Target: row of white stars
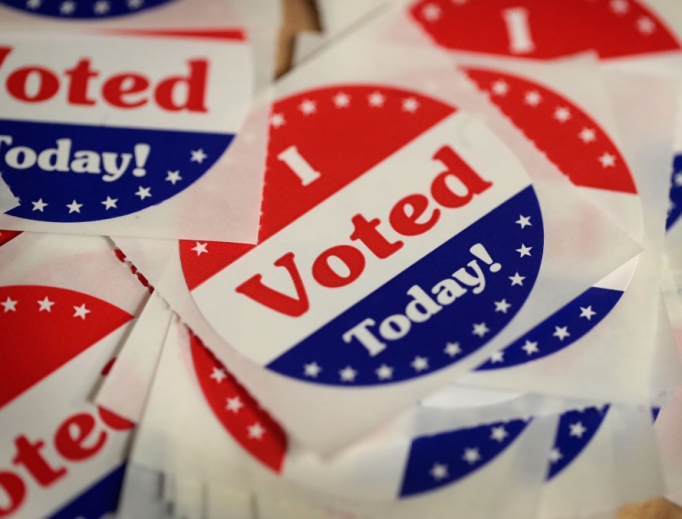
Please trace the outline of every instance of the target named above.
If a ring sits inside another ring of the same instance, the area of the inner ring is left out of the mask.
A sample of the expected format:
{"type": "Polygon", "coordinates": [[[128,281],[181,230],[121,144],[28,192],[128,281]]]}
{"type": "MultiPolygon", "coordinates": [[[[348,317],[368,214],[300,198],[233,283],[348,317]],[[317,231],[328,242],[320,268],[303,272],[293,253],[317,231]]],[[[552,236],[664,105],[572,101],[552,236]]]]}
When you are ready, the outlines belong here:
{"type": "MultiPolygon", "coordinates": [[[[310,99],[304,99],[298,106],[299,111],[306,116],[317,113],[317,102],[310,99]]],[[[334,105],[338,108],[349,108],[351,101],[351,97],[347,94],[343,92],[339,92],[332,98],[334,105]]],[[[372,93],[367,96],[368,105],[371,107],[383,107],[386,99],[384,95],[377,91],[372,93]]],[[[409,113],[415,113],[421,104],[413,97],[402,99],[402,110],[409,113]]],[[[274,113],[270,119],[270,124],[277,129],[287,123],[283,113],[274,113]]]]}
{"type": "MultiPolygon", "coordinates": [[[[539,353],[538,341],[534,341],[526,340],[522,348],[529,356],[535,353],[539,353]]],[[[555,330],[552,336],[556,337],[561,341],[571,336],[567,326],[559,327],[561,326],[555,326],[555,330]]],[[[581,312],[579,317],[585,317],[589,322],[596,313],[592,309],[592,305],[585,307],[580,307],[581,312]]],[[[491,357],[491,362],[496,363],[503,362],[504,358],[504,351],[497,351],[491,357]]]]}
{"type": "MultiPolygon", "coordinates": [[[[583,423],[579,421],[573,424],[569,424],[570,433],[568,434],[572,437],[575,437],[581,439],[583,435],[587,432],[587,428],[582,424],[583,423]]],[[[557,462],[563,458],[563,454],[561,452],[559,448],[556,447],[551,450],[549,457],[549,460],[553,463],[557,462]]]]}
{"type": "MultiPolygon", "coordinates": [[[[140,197],[140,200],[151,197],[151,187],[144,188],[140,185],[135,195],[140,197]]],[[[104,205],[106,210],[117,207],[118,198],[112,198],[108,195],[105,200],[100,203],[104,205]]],[[[66,204],[66,206],[69,210],[69,214],[76,212],[76,213],[80,213],[80,209],[85,205],[74,200],[70,204],[66,204]]],[[[41,197],[38,201],[30,202],[34,205],[32,211],[37,211],[44,212],[44,210],[49,204],[45,202],[41,197]]]]}
{"type": "MultiPolygon", "coordinates": [[[[93,12],[99,15],[103,15],[109,12],[111,5],[109,1],[105,0],[99,0],[93,4],[93,12]]],[[[64,15],[69,15],[74,13],[77,5],[75,1],[71,0],[65,0],[60,5],[60,13],[64,15]]],[[[27,0],[26,5],[28,9],[34,10],[38,9],[42,6],[43,0],[27,0]]],[[[144,4],[144,0],[128,0],[127,5],[129,9],[139,9],[144,4]]]]}
{"type": "MultiPolygon", "coordinates": [[[[561,106],[556,108],[553,116],[555,120],[564,123],[571,119],[572,115],[570,109],[566,107],[561,106]]],[[[530,91],[525,94],[524,103],[532,107],[538,106],[543,100],[542,96],[536,91],[530,91]]],[[[578,133],[578,137],[586,144],[596,141],[596,132],[594,129],[585,127],[578,133]]],[[[496,95],[503,96],[507,94],[509,90],[509,86],[504,80],[498,80],[493,83],[491,90],[496,95]]],[[[603,168],[615,167],[616,157],[608,152],[604,152],[598,159],[603,168]]]]}
{"type": "MultiPolygon", "coordinates": [[[[423,7],[421,12],[424,19],[430,22],[437,22],[442,16],[442,10],[436,3],[430,3],[423,7]]],[[[651,35],[656,29],[656,24],[649,16],[641,16],[636,21],[635,25],[638,31],[644,35],[651,35]]],[[[625,0],[611,0],[610,5],[612,12],[618,15],[623,15],[630,11],[630,4],[625,0]]],[[[463,5],[468,0],[453,0],[452,3],[459,5],[463,5]]]]}
{"type": "MultiPolygon", "coordinates": [[[[443,463],[434,463],[434,464],[430,471],[430,474],[437,482],[448,477],[448,465],[443,463]]],[[[481,460],[481,456],[478,448],[465,448],[461,459],[471,465],[472,465],[481,460]]],[[[493,428],[492,426],[490,439],[501,443],[507,438],[508,434],[504,426],[497,426],[493,428]]]]}
{"type": "MultiPolygon", "coordinates": [[[[13,300],[8,296],[4,302],[0,302],[0,304],[4,309],[3,313],[12,312],[17,312],[17,308],[18,300],[13,300]]],[[[39,312],[46,311],[51,312],[52,307],[55,303],[46,296],[43,300],[36,301],[39,306],[39,312]]],[[[79,317],[85,319],[90,310],[86,308],[85,304],[73,307],[75,312],[73,317],[79,317]]]]}
{"type": "MultiPolygon", "coordinates": [[[[267,430],[258,422],[256,422],[247,427],[248,437],[252,439],[261,440],[267,430]]],[[[244,407],[244,405],[239,396],[235,396],[226,399],[226,410],[236,414],[244,407]]],[[[214,380],[218,383],[221,383],[227,376],[224,370],[219,368],[214,367],[210,378],[214,380]]]]}

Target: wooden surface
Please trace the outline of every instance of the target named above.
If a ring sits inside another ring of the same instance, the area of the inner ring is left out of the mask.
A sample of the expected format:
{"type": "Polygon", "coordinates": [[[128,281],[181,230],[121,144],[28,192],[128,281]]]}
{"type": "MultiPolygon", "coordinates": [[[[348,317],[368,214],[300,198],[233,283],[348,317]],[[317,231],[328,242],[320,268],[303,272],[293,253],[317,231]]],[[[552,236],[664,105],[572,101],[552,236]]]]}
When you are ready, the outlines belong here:
{"type": "MultiPolygon", "coordinates": [[[[296,33],[300,31],[320,31],[320,25],[315,5],[313,0],[282,0],[284,5],[284,25],[281,32],[277,64],[277,76],[279,77],[290,68],[296,33]]],[[[682,519],[682,508],[675,505],[664,499],[658,499],[639,504],[627,505],[618,512],[618,519],[682,519]]]]}

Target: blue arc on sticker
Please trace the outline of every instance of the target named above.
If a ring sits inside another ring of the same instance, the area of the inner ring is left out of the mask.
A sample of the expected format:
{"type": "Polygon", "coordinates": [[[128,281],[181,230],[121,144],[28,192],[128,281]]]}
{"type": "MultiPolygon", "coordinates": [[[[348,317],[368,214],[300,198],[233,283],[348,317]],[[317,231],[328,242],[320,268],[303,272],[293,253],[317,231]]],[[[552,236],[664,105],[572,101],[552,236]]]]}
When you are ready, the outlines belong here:
{"type": "Polygon", "coordinates": [[[677,154],[673,160],[673,169],[671,179],[671,185],[669,195],[669,201],[668,214],[666,224],[666,230],[669,230],[678,220],[682,214],[682,154],[677,154]]]}
{"type": "Polygon", "coordinates": [[[476,369],[476,371],[487,371],[506,368],[528,363],[556,353],[568,347],[583,337],[600,323],[607,314],[612,311],[622,296],[624,291],[603,288],[591,287],[551,316],[503,350],[495,354],[487,361],[476,369]]]}
{"type": "Polygon", "coordinates": [[[1,4],[20,10],[27,13],[63,19],[75,19],[82,20],[118,17],[133,14],[140,11],[156,7],[177,0],[0,0],[1,4]]]}
{"type": "Polygon", "coordinates": [[[112,471],[97,482],[54,514],[48,517],[51,519],[72,519],[76,518],[85,519],[101,519],[108,514],[114,514],[118,507],[120,495],[122,490],[125,472],[125,464],[112,471]]]}
{"type": "Polygon", "coordinates": [[[462,429],[414,439],[411,444],[399,496],[404,497],[412,496],[450,485],[470,475],[492,461],[510,446],[520,435],[530,422],[518,419],[506,422],[501,422],[488,425],[462,429]]]}
{"type": "Polygon", "coordinates": [[[550,481],[570,465],[590,443],[600,428],[610,408],[606,405],[601,407],[592,407],[581,410],[575,410],[564,413],[560,416],[554,445],[550,453],[548,474],[545,480],[550,481]]]}
{"type": "Polygon", "coordinates": [[[234,135],[213,133],[125,128],[0,120],[0,170],[2,177],[16,197],[20,198],[20,205],[6,214],[31,220],[68,223],[98,221],[131,214],[160,203],[178,194],[200,178],[217,160],[232,142],[234,135]]]}
{"type": "Polygon", "coordinates": [[[540,209],[533,187],[528,187],[437,248],[267,365],[270,370],[307,382],[346,387],[371,386],[403,381],[429,374],[459,361],[482,347],[511,321],[527,299],[537,278],[543,256],[544,234],[540,209]],[[376,324],[366,328],[386,346],[373,356],[357,337],[344,341],[343,336],[368,319],[376,324]],[[444,283],[461,287],[455,299],[442,298],[444,283]],[[483,246],[494,263],[489,264],[472,254],[478,243],[483,246]],[[486,281],[482,290],[472,282],[475,274],[486,281]]]}

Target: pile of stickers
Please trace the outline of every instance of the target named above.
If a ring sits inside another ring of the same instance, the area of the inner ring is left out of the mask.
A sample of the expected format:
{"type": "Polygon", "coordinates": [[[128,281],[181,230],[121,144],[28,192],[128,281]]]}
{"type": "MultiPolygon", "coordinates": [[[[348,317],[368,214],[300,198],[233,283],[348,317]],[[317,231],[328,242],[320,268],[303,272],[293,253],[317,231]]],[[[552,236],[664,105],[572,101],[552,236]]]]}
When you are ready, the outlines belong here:
{"type": "Polygon", "coordinates": [[[682,111],[682,3],[677,0],[319,0],[318,7],[326,33],[300,35],[295,67],[277,82],[272,76],[281,14],[276,0],[0,0],[0,451],[0,519],[125,519],[452,519],[552,519],[614,517],[623,505],[663,497],[682,505],[682,111]]]}

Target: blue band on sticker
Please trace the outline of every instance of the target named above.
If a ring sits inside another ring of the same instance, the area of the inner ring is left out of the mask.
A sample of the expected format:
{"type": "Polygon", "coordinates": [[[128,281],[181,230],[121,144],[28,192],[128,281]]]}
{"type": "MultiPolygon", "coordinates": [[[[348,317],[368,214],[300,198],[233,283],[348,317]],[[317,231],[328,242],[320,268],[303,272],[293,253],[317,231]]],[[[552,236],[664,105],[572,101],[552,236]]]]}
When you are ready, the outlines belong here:
{"type": "Polygon", "coordinates": [[[492,461],[510,446],[530,423],[520,419],[452,431],[435,435],[416,438],[411,444],[399,496],[406,497],[434,490],[454,483],[466,477],[492,461]]]}
{"type": "Polygon", "coordinates": [[[125,465],[121,465],[93,485],[54,514],[49,517],[49,519],[100,519],[109,514],[114,514],[118,507],[119,500],[123,485],[125,472],[125,465]]]}
{"type": "Polygon", "coordinates": [[[171,2],[176,0],[0,0],[1,4],[20,10],[27,13],[63,19],[77,19],[81,20],[111,18],[133,14],[171,2]]]}
{"type": "Polygon", "coordinates": [[[671,185],[669,195],[669,201],[668,214],[666,224],[666,230],[669,230],[678,220],[682,214],[682,154],[677,154],[673,160],[673,170],[671,178],[671,185]]]}
{"type": "Polygon", "coordinates": [[[558,475],[572,463],[589,444],[600,428],[609,410],[610,406],[606,405],[601,407],[592,407],[581,410],[570,411],[562,414],[559,420],[555,442],[549,458],[550,463],[546,480],[549,481],[558,475]]]}
{"type": "Polygon", "coordinates": [[[624,293],[619,290],[591,287],[522,337],[503,350],[492,355],[490,359],[480,366],[476,371],[487,371],[511,367],[531,362],[556,353],[568,347],[580,339],[593,329],[616,305],[624,293]]]}
{"type": "Polygon", "coordinates": [[[352,387],[377,385],[408,380],[428,374],[457,362],[481,348],[510,322],[527,299],[537,278],[543,256],[544,234],[540,209],[533,187],[528,187],[437,248],[267,365],[269,369],[300,380],[328,385],[352,387]],[[477,246],[488,252],[487,261],[476,257],[477,246]],[[373,352],[368,345],[371,341],[377,349],[373,352]]]}
{"type": "Polygon", "coordinates": [[[217,160],[232,142],[235,135],[197,132],[125,128],[0,120],[0,169],[2,177],[22,204],[6,214],[27,219],[48,222],[86,222],[103,220],[134,213],[160,203],[178,194],[200,178],[217,160]]]}

